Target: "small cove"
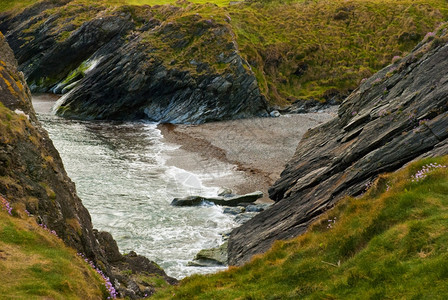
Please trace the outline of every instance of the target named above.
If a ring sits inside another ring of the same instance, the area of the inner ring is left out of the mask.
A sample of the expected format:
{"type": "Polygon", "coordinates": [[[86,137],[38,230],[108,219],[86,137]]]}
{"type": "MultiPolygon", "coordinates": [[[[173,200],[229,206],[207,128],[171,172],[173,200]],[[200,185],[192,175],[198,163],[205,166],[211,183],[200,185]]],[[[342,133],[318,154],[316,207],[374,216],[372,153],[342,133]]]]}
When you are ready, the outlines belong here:
{"type": "Polygon", "coordinates": [[[215,272],[225,268],[206,268],[187,266],[188,261],[192,260],[200,249],[215,247],[222,243],[222,235],[238,225],[231,216],[223,213],[223,208],[216,206],[186,207],[179,208],[170,205],[172,199],[181,196],[197,194],[208,196],[216,195],[218,187],[204,185],[208,178],[231,176],[233,171],[228,165],[224,172],[221,165],[218,170],[205,170],[199,173],[185,170],[165,164],[170,152],[179,146],[163,142],[157,124],[140,122],[104,122],[71,120],[58,117],[50,113],[51,106],[58,99],[50,95],[33,96],[33,102],[39,119],[49,134],[61,156],[68,174],[76,185],[78,194],[89,211],[95,228],[112,233],[122,252],[135,251],[158,263],[170,276],[181,278],[196,273],[206,273],[215,272]]]}

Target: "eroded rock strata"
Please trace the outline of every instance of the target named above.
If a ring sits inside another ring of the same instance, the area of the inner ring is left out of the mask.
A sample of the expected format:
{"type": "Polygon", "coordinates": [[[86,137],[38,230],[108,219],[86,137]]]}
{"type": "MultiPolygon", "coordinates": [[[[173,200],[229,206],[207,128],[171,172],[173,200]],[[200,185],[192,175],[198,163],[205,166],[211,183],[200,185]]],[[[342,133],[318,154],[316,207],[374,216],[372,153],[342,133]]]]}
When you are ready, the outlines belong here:
{"type": "Polygon", "coordinates": [[[28,8],[18,14],[6,14],[0,17],[0,30],[3,30],[33,91],[44,92],[66,93],[56,112],[65,117],[88,119],[115,119],[126,120],[145,119],[153,121],[176,123],[195,123],[267,115],[267,104],[258,87],[257,80],[248,63],[240,56],[234,34],[224,14],[211,4],[218,13],[213,19],[205,14],[191,14],[197,7],[191,3],[183,7],[174,6],[110,7],[97,4],[86,5],[70,3],[70,1],[44,1],[28,8]]]}
{"type": "Polygon", "coordinates": [[[270,197],[276,201],[274,205],[232,232],[229,241],[229,264],[240,265],[248,261],[255,254],[265,252],[275,240],[291,238],[303,233],[312,221],[346,195],[356,196],[362,194],[368,186],[380,173],[393,171],[420,157],[444,155],[448,153],[448,44],[447,25],[438,28],[437,34],[429,36],[422,42],[407,56],[382,70],[361,84],[341,105],[338,112],[338,117],[323,125],[307,132],[299,144],[295,154],[282,173],[280,178],[270,189],[270,197]]]}
{"type": "Polygon", "coordinates": [[[22,73],[17,71],[17,65],[12,51],[6,43],[4,36],[0,32],[0,196],[12,204],[14,214],[22,214],[29,213],[40,225],[55,231],[60,238],[68,245],[74,248],[91,260],[107,274],[118,288],[121,295],[133,298],[154,292],[154,287],[142,275],[162,278],[171,283],[177,281],[167,276],[156,264],[141,256],[135,254],[124,256],[118,251],[118,246],[109,233],[94,231],[89,213],[76,194],[75,186],[66,173],[59,155],[47,133],[41,126],[36,117],[31,104],[31,95],[22,73]]]}

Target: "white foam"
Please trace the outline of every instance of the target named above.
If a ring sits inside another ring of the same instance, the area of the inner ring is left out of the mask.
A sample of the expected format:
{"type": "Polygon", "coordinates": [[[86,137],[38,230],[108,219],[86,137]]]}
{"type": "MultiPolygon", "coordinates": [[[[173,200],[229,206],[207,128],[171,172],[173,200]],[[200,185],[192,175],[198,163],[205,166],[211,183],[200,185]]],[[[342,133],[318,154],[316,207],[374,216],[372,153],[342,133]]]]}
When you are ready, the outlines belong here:
{"type": "Polygon", "coordinates": [[[169,204],[174,197],[181,197],[190,194],[209,196],[216,196],[218,188],[207,186],[207,179],[224,174],[215,170],[191,171],[166,165],[170,152],[179,148],[179,145],[164,143],[161,132],[154,123],[129,123],[118,125],[108,123],[71,121],[48,115],[42,120],[60,153],[68,173],[76,184],[78,192],[84,204],[90,211],[95,228],[111,232],[117,241],[121,251],[126,252],[133,250],[160,264],[170,276],[181,278],[196,273],[206,273],[215,272],[226,268],[200,268],[187,266],[188,261],[192,261],[199,250],[219,246],[222,242],[222,234],[237,226],[232,216],[223,213],[222,207],[216,206],[184,207],[174,207],[169,204]]]}
{"type": "MultiPolygon", "coordinates": [[[[200,175],[194,173],[183,169],[178,168],[174,166],[169,166],[166,171],[166,175],[173,180],[179,191],[183,190],[188,193],[188,195],[212,196],[216,196],[218,191],[219,187],[210,187],[204,186],[200,175]]],[[[203,178],[207,176],[206,174],[202,174],[203,178]]],[[[185,195],[179,195],[182,196],[187,196],[185,195]]]]}

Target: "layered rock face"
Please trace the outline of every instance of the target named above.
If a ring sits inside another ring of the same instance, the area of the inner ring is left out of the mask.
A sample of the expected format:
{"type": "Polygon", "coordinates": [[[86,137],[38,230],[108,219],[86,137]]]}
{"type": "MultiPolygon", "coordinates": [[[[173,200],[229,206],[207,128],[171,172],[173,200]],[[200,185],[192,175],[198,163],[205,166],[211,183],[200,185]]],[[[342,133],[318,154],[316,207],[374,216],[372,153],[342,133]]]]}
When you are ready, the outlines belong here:
{"type": "Polygon", "coordinates": [[[133,270],[133,276],[138,277],[135,273],[151,274],[163,278],[172,284],[176,281],[167,276],[161,269],[144,257],[133,255],[124,256],[120,254],[116,243],[108,233],[100,232],[93,229],[90,215],[76,194],[75,186],[66,173],[59,155],[47,133],[41,126],[36,117],[31,104],[31,95],[22,73],[17,71],[17,65],[12,51],[6,43],[4,36],[0,32],[0,196],[10,202],[15,214],[31,214],[39,224],[52,230],[68,245],[87,256],[105,271],[120,288],[120,292],[122,296],[126,295],[130,297],[152,293],[154,289],[148,284],[144,287],[140,284],[142,279],[122,275],[122,270],[133,270]],[[132,268],[136,264],[142,265],[138,268],[132,268]]]}
{"type": "Polygon", "coordinates": [[[63,167],[62,162],[48,135],[38,122],[31,104],[31,95],[22,74],[17,71],[13,53],[6,43],[2,34],[0,40],[0,85],[1,89],[0,98],[2,104],[2,133],[0,145],[0,192],[10,201],[27,209],[31,214],[35,215],[42,224],[56,231],[58,235],[69,245],[93,258],[101,257],[98,245],[93,234],[92,226],[89,214],[76,195],[74,184],[69,179],[63,167]]]}
{"type": "Polygon", "coordinates": [[[441,26],[436,34],[431,34],[407,56],[394,64],[387,67],[367,80],[346,99],[339,108],[338,117],[327,123],[306,133],[298,146],[295,154],[282,173],[280,178],[270,189],[270,197],[276,201],[274,205],[232,232],[229,241],[229,265],[239,265],[245,263],[255,254],[265,252],[275,240],[292,238],[305,232],[309,224],[317,217],[346,195],[356,196],[362,194],[373,180],[381,173],[394,171],[413,160],[423,157],[448,154],[448,41],[447,26],[441,26]]]}
{"type": "Polygon", "coordinates": [[[21,14],[0,16],[0,30],[7,32],[6,36],[33,91],[67,93],[60,102],[57,113],[71,118],[132,120],[139,119],[175,123],[193,123],[267,115],[267,104],[259,89],[255,76],[247,62],[239,54],[234,34],[227,21],[226,13],[215,8],[216,16],[192,12],[201,10],[191,3],[184,7],[165,6],[119,7],[74,4],[69,1],[45,1],[26,9],[21,14]]]}

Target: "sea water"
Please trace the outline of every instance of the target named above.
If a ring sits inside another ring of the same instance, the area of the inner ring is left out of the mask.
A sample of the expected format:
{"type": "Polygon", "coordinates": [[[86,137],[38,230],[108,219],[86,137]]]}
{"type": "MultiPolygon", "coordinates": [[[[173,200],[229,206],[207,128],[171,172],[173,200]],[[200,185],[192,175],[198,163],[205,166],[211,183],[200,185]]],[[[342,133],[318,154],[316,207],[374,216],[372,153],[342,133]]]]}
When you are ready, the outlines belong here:
{"type": "MultiPolygon", "coordinates": [[[[223,213],[223,209],[219,206],[175,207],[170,205],[173,198],[193,195],[216,196],[218,187],[207,187],[202,184],[203,180],[217,174],[207,174],[207,170],[197,174],[171,166],[166,165],[167,154],[176,146],[163,143],[161,134],[156,124],[140,122],[107,122],[71,120],[58,117],[46,110],[36,109],[39,118],[60,154],[69,177],[75,182],[78,194],[89,211],[95,228],[112,233],[117,242],[121,252],[134,251],[158,263],[169,275],[179,279],[195,273],[209,273],[224,269],[211,267],[192,267],[187,265],[195,256],[199,250],[218,246],[223,242],[222,235],[237,226],[231,216],[223,213]]],[[[33,103],[42,100],[34,98],[33,103]]]]}

